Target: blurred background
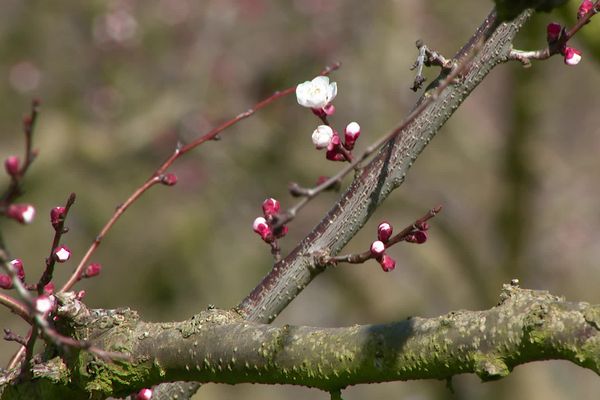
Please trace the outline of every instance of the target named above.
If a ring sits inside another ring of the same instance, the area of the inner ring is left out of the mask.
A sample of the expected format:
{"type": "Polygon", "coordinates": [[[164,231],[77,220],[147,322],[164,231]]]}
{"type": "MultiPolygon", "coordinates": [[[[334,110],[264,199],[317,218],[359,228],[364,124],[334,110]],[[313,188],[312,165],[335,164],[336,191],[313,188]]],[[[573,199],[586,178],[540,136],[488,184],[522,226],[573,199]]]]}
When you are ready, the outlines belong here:
{"type": "MultiPolygon", "coordinates": [[[[63,241],[74,251],[73,261],[57,267],[56,282],[62,284],[115,208],[172,152],[177,140],[187,141],[241,112],[274,91],[312,78],[325,66],[339,60],[344,66],[332,76],[339,88],[333,124],[341,130],[352,120],[363,127],[358,152],[401,121],[419,96],[408,89],[414,77],[409,68],[417,54],[414,44],[418,38],[449,57],[465,42],[491,9],[492,1],[468,0],[456,2],[424,1],[261,0],[47,1],[2,0],[0,16],[0,158],[22,153],[21,119],[34,97],[44,101],[34,140],[40,155],[27,176],[24,202],[34,203],[39,215],[30,227],[1,219],[0,228],[13,256],[23,258],[28,276],[36,280],[53,239],[48,212],[75,191],[78,197],[68,221],[70,231],[63,241]]],[[[498,67],[464,103],[414,165],[407,179],[347,248],[348,252],[364,251],[373,240],[378,222],[385,219],[400,229],[439,203],[445,211],[434,220],[426,245],[398,245],[390,253],[399,262],[394,272],[384,274],[376,263],[340,267],[320,275],[273,323],[330,326],[388,322],[412,316],[435,316],[459,309],[486,309],[496,305],[502,284],[518,277],[523,287],[547,290],[572,300],[600,303],[600,216],[599,153],[600,21],[593,21],[571,44],[584,52],[578,67],[566,67],[559,56],[526,69],[515,63],[498,67]]],[[[87,292],[87,305],[104,308],[133,307],[147,320],[182,320],[209,304],[230,308],[244,298],[272,266],[269,250],[250,229],[264,198],[274,196],[286,207],[294,202],[285,189],[290,181],[311,186],[319,175],[332,175],[339,167],[314,150],[309,136],[319,121],[290,95],[222,134],[223,141],[208,143],[177,162],[172,169],[180,178],[176,187],[153,187],[114,227],[92,260],[103,265],[102,275],[77,285],[87,292]]],[[[482,384],[473,374],[455,377],[453,395],[440,380],[354,386],[344,391],[344,399],[597,399],[600,381],[595,374],[564,361],[520,365],[506,380],[482,384]]],[[[194,399],[328,399],[326,392],[289,386],[207,384],[194,399]]],[[[284,253],[309,232],[339,196],[328,192],[312,202],[290,226],[290,233],[282,243],[284,253]]],[[[573,24],[578,1],[551,14],[538,15],[519,37],[518,45],[528,49],[545,46],[545,25],[552,20],[573,24]]],[[[15,317],[4,312],[0,325],[23,335],[27,328],[15,317]]],[[[0,362],[4,365],[16,349],[13,343],[0,342],[0,362]]],[[[426,72],[433,79],[437,69],[426,72]]]]}

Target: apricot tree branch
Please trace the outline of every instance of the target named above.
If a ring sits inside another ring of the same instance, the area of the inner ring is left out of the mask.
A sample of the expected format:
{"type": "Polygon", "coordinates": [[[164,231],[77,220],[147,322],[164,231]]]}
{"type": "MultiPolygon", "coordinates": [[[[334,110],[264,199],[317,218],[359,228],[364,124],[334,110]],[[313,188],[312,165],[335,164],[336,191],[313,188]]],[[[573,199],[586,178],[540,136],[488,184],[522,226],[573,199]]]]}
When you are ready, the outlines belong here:
{"type": "MultiPolygon", "coordinates": [[[[475,373],[484,381],[506,377],[516,366],[529,362],[553,359],[567,360],[600,374],[600,306],[581,302],[570,302],[544,291],[524,290],[513,284],[504,286],[498,305],[486,311],[457,311],[435,318],[413,318],[388,324],[355,326],[343,328],[321,328],[285,325],[278,327],[244,321],[235,312],[212,309],[179,323],[148,323],[140,321],[136,313],[129,310],[83,310],[70,322],[77,335],[88,336],[93,344],[106,350],[127,351],[132,361],[117,361],[113,364],[105,364],[85,352],[78,353],[67,364],[53,357],[37,366],[36,379],[19,384],[19,392],[50,398],[69,392],[72,399],[101,398],[124,395],[136,389],[171,380],[192,380],[196,382],[290,384],[312,387],[335,393],[349,385],[415,379],[447,379],[461,373],[475,373]]],[[[6,385],[1,399],[15,398],[18,394],[15,388],[6,385]]]]}
{"type": "Polygon", "coordinates": [[[469,64],[459,80],[452,81],[437,97],[436,101],[428,101],[447,76],[444,72],[431,83],[415,107],[419,108],[423,103],[427,103],[426,108],[381,148],[373,160],[366,165],[355,178],[351,185],[325,217],[301,243],[286,257],[276,264],[263,280],[240,304],[237,309],[242,316],[253,321],[270,322],[323,270],[313,255],[321,252],[335,257],[367,221],[371,215],[393,190],[402,184],[407,172],[418,156],[452,114],[493,68],[506,60],[511,49],[514,37],[533,12],[530,8],[512,21],[499,24],[494,11],[490,14],[463,48],[457,52],[454,59],[463,59],[483,42],[481,49],[469,64]]]}

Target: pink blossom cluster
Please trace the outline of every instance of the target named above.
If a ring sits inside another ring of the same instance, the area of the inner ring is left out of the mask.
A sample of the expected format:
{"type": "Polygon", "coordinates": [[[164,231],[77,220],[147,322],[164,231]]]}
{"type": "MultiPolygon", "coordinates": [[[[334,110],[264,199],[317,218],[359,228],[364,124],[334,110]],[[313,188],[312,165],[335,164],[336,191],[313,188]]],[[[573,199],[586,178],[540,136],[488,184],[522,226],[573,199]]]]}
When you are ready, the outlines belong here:
{"type": "Polygon", "coordinates": [[[261,239],[267,243],[272,243],[277,239],[285,236],[288,232],[288,228],[285,224],[280,227],[274,228],[275,220],[280,209],[280,205],[279,201],[273,198],[267,198],[262,204],[263,216],[257,217],[253,223],[253,231],[260,235],[261,239]]]}
{"type": "MultiPolygon", "coordinates": [[[[564,58],[564,63],[571,66],[577,65],[582,59],[582,52],[576,48],[568,46],[566,41],[560,44],[559,52],[564,58]]],[[[547,41],[549,45],[556,45],[562,37],[566,34],[565,29],[560,23],[552,22],[547,25],[547,41]]],[[[599,12],[594,7],[594,2],[590,0],[583,0],[578,9],[577,15],[577,19],[581,19],[590,12],[599,12]]]]}

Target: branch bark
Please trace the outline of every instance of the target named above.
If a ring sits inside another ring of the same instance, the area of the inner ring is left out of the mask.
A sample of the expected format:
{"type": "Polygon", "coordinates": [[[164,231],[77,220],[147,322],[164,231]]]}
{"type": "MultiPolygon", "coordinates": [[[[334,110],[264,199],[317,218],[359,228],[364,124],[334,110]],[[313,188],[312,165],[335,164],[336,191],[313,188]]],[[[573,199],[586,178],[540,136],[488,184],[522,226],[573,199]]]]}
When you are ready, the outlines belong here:
{"type": "Polygon", "coordinates": [[[72,297],[64,301],[66,309],[79,311],[67,327],[75,335],[107,350],[125,352],[133,357],[130,362],[105,363],[82,351],[66,358],[66,365],[57,357],[37,366],[34,380],[5,388],[2,399],[29,398],[61,398],[67,394],[73,399],[101,398],[126,395],[133,390],[163,382],[179,380],[236,384],[247,382],[270,384],[295,384],[335,392],[349,385],[413,379],[448,379],[457,374],[475,372],[483,381],[503,378],[516,366],[527,362],[554,359],[567,360],[600,374],[600,305],[568,301],[544,291],[525,290],[513,285],[504,285],[498,305],[486,311],[458,311],[434,318],[413,318],[389,324],[356,326],[341,328],[319,328],[287,325],[279,327],[245,321],[231,310],[207,310],[183,322],[169,323],[149,323],[141,321],[132,310],[89,310],[72,297]]]}

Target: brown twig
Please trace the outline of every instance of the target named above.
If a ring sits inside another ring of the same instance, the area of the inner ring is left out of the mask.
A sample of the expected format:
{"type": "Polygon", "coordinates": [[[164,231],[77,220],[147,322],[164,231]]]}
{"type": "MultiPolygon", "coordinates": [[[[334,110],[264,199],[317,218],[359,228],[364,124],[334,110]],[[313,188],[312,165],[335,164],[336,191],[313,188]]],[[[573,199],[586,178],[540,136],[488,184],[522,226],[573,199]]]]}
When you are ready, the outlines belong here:
{"type": "Polygon", "coordinates": [[[520,61],[524,66],[530,66],[530,60],[545,60],[557,54],[560,54],[568,42],[576,33],[580,31],[582,27],[588,23],[594,15],[600,12],[600,0],[597,0],[589,11],[581,17],[571,29],[567,30],[563,30],[558,40],[550,44],[545,48],[537,50],[527,51],[515,49],[511,50],[508,56],[508,60],[520,61]]]}
{"type": "Polygon", "coordinates": [[[23,193],[22,186],[22,180],[34,160],[36,156],[36,152],[32,149],[33,143],[33,135],[38,117],[40,104],[39,100],[32,100],[30,113],[23,118],[23,131],[25,138],[24,160],[19,169],[18,173],[12,176],[8,187],[4,193],[0,198],[0,209],[6,207],[10,204],[23,193]]]}
{"type": "MultiPolygon", "coordinates": [[[[154,185],[161,182],[165,172],[178,158],[207,141],[214,140],[226,129],[239,122],[249,117],[259,110],[265,107],[278,99],[295,92],[296,86],[277,92],[257,103],[253,107],[229,120],[186,145],[178,146],[172,154],[150,177],[144,184],[134,191],[126,201],[120,205],[112,216],[102,229],[79,263],[74,272],[60,290],[59,292],[63,292],[69,290],[77,281],[90,258],[95,251],[100,245],[107,233],[126,210],[143,194],[154,185]]],[[[341,66],[341,63],[336,63],[321,70],[320,75],[327,75],[341,66]]]]}
{"type": "MultiPolygon", "coordinates": [[[[426,222],[435,216],[442,210],[442,206],[440,205],[431,209],[424,215],[413,223],[405,228],[397,234],[391,237],[386,243],[386,249],[397,243],[406,240],[411,235],[418,231],[422,230],[425,223],[426,222]]],[[[367,251],[360,253],[345,255],[331,257],[326,255],[325,256],[321,255],[318,258],[318,264],[322,266],[332,265],[336,265],[341,262],[353,264],[359,264],[376,257],[368,249],[367,251]]]]}
{"type": "Polygon", "coordinates": [[[403,122],[365,149],[363,153],[348,164],[336,174],[315,187],[311,188],[302,188],[294,184],[292,195],[304,198],[284,212],[277,215],[275,219],[274,228],[280,227],[292,220],[303,207],[311,200],[319,194],[338,183],[351,171],[357,168],[359,164],[389,141],[398,136],[432,103],[436,101],[439,96],[447,87],[468,70],[471,61],[475,56],[483,44],[482,40],[474,46],[472,51],[461,60],[457,65],[443,80],[439,81],[437,86],[406,118],[403,122]]]}
{"type": "Polygon", "coordinates": [[[75,201],[76,197],[75,193],[71,193],[65,204],[64,211],[55,228],[55,233],[50,251],[50,255],[46,258],[46,267],[40,278],[39,282],[37,284],[37,290],[38,294],[42,294],[44,290],[44,286],[51,282],[53,275],[54,267],[56,260],[53,254],[54,250],[59,246],[62,235],[69,230],[64,228],[64,223],[70,209],[75,201]]]}

